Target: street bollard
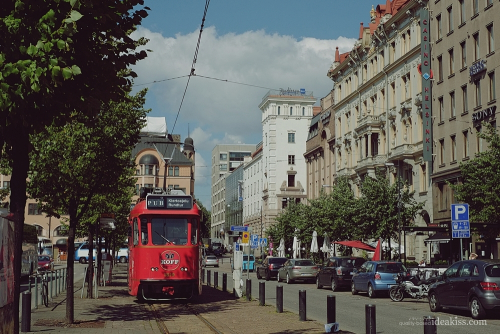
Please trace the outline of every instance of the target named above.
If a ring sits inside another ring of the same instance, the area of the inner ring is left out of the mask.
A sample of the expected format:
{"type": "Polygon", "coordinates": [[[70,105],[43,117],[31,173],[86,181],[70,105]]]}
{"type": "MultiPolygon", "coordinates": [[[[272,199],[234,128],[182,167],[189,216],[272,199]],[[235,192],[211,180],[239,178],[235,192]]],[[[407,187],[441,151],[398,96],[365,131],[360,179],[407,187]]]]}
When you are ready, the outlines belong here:
{"type": "Polygon", "coordinates": [[[56,296],[60,294],[60,286],[59,277],[60,271],[58,270],[57,269],[55,273],[56,275],[56,296]]]}
{"type": "Polygon", "coordinates": [[[31,314],[31,292],[27,291],[24,291],[22,295],[22,316],[21,331],[24,332],[30,332],[31,314]]]}
{"type": "Polygon", "coordinates": [[[35,300],[35,309],[39,308],[38,307],[38,276],[34,276],[35,279],[34,284],[35,300]]]}
{"type": "Polygon", "coordinates": [[[306,290],[299,290],[299,321],[306,321],[306,290]]]}
{"type": "Polygon", "coordinates": [[[52,301],[53,297],[53,288],[54,276],[52,271],[50,274],[50,298],[52,301]]]}
{"type": "Polygon", "coordinates": [[[251,299],[251,279],[246,279],[246,297],[247,301],[250,301],[251,299]]]}
{"type": "Polygon", "coordinates": [[[365,306],[365,312],[366,330],[366,334],[376,334],[376,314],[375,305],[367,304],[365,306]]]}
{"type": "Polygon", "coordinates": [[[276,305],[277,313],[283,313],[283,286],[281,285],[277,285],[276,288],[276,305]]]}
{"type": "Polygon", "coordinates": [[[214,287],[217,288],[218,288],[218,272],[216,271],[214,271],[214,287]]]}
{"type": "Polygon", "coordinates": [[[205,283],[205,269],[202,269],[201,275],[202,277],[201,276],[202,280],[202,283],[205,283]]]}
{"type": "Polygon", "coordinates": [[[327,324],[335,323],[336,321],[336,300],[334,295],[328,295],[327,298],[327,324]]]}
{"type": "Polygon", "coordinates": [[[424,334],[437,334],[437,330],[436,317],[432,316],[425,316],[423,317],[424,329],[424,334]]]}
{"type": "Polygon", "coordinates": [[[211,270],[207,270],[207,286],[210,286],[211,284],[211,270]]]}
{"type": "Polygon", "coordinates": [[[64,268],[64,290],[67,290],[67,268],[64,268]]]}
{"type": "Polygon", "coordinates": [[[225,292],[227,292],[227,273],[223,273],[223,275],[222,290],[225,292]]]}
{"type": "Polygon", "coordinates": [[[259,305],[261,306],[265,306],[265,282],[259,282],[259,305]]]}

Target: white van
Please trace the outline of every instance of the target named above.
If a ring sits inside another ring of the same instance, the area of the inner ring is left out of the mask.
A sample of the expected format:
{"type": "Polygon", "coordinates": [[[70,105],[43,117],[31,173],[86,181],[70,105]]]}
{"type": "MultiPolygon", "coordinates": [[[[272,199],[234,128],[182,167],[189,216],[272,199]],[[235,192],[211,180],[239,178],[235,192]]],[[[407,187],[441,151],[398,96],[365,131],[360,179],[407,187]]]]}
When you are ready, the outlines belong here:
{"type": "MultiPolygon", "coordinates": [[[[78,261],[83,264],[87,263],[89,259],[89,244],[90,243],[86,242],[82,244],[81,244],[79,248],[75,251],[75,261],[78,261]]],[[[97,253],[97,249],[95,248],[96,244],[94,242],[93,256],[93,260],[97,259],[96,258],[97,253]]]]}
{"type": "Polygon", "coordinates": [[[127,244],[123,244],[118,251],[116,255],[116,259],[121,263],[127,263],[128,261],[129,253],[128,246],[127,244]]]}

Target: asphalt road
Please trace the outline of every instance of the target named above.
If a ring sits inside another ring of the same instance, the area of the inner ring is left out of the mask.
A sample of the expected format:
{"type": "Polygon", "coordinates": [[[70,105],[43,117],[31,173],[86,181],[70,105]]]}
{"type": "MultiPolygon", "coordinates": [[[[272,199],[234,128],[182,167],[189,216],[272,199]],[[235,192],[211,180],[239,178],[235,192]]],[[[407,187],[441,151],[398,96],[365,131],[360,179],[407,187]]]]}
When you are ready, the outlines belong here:
{"type": "MultiPolygon", "coordinates": [[[[279,283],[274,279],[270,281],[257,280],[255,273],[250,272],[249,277],[251,281],[253,299],[259,299],[259,282],[265,282],[266,294],[266,305],[276,305],[276,286],[279,284],[283,286],[283,309],[296,313],[298,318],[299,306],[299,290],[306,290],[306,317],[326,324],[326,307],[328,295],[334,295],[336,302],[336,320],[340,325],[340,329],[350,331],[354,333],[365,333],[366,329],[365,316],[365,304],[375,305],[376,311],[376,329],[378,333],[398,334],[402,332],[406,334],[424,332],[423,323],[423,316],[433,316],[440,320],[437,330],[438,334],[500,333],[500,314],[490,317],[479,323],[471,318],[469,312],[449,310],[435,313],[430,312],[427,300],[420,300],[406,299],[401,302],[394,302],[388,297],[382,297],[371,299],[365,294],[352,295],[350,290],[342,290],[334,293],[329,289],[316,289],[315,284],[298,282],[293,284],[279,283]]],[[[212,273],[211,282],[214,283],[213,274],[216,270],[219,274],[219,287],[222,286],[222,273],[227,273],[229,291],[234,287],[229,262],[226,257],[219,268],[207,268],[212,273]]],[[[244,284],[246,284],[247,274],[245,271],[242,276],[244,284]]],[[[243,294],[247,290],[244,285],[243,294]]]]}

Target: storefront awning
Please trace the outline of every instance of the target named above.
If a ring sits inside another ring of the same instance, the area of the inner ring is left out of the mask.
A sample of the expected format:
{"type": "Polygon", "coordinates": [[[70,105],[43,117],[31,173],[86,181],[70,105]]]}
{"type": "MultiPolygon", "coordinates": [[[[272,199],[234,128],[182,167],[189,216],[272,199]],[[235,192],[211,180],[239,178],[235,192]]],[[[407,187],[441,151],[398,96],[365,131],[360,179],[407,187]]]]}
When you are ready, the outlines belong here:
{"type": "Polygon", "coordinates": [[[430,237],[424,240],[425,243],[448,243],[450,240],[450,235],[447,233],[442,232],[438,232],[436,233],[430,237]]]}
{"type": "Polygon", "coordinates": [[[370,251],[375,251],[375,248],[361,241],[353,240],[355,241],[338,241],[333,243],[338,244],[350,247],[367,250],[370,251]]]}

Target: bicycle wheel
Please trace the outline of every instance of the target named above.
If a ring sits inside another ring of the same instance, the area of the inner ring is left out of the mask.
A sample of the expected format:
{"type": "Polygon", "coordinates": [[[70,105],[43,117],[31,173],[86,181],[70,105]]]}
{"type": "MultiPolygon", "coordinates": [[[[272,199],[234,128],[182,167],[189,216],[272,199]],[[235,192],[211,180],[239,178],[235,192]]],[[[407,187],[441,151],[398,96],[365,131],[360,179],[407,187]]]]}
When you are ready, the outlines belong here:
{"type": "Polygon", "coordinates": [[[398,302],[403,300],[404,298],[404,293],[403,288],[398,286],[393,286],[395,287],[391,287],[389,294],[391,300],[398,302]]]}
{"type": "Polygon", "coordinates": [[[42,302],[47,308],[48,306],[48,284],[44,283],[42,285],[42,302]]]}

